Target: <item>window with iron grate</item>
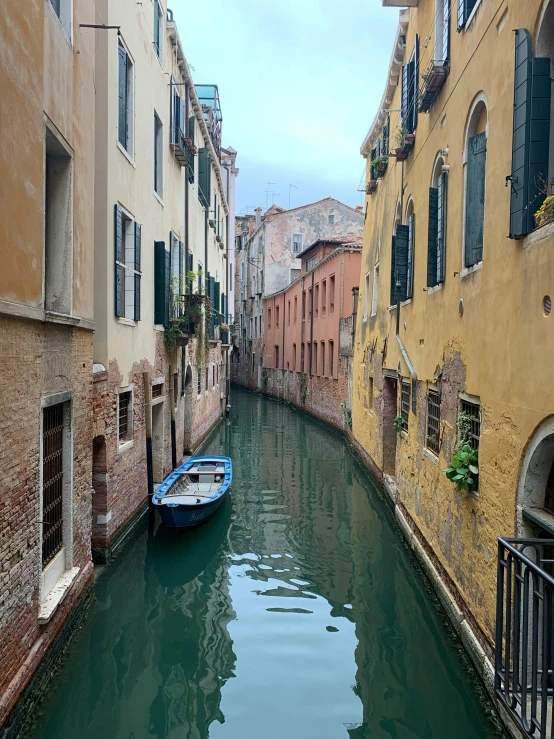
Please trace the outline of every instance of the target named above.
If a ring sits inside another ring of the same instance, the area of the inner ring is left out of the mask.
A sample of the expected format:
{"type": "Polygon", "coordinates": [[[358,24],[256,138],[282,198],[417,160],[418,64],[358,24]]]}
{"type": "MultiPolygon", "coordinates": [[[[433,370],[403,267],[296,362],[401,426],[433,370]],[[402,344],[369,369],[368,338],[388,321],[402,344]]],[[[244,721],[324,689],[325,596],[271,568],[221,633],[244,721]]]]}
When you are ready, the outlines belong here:
{"type": "Polygon", "coordinates": [[[462,399],[460,407],[461,412],[469,418],[469,427],[466,434],[467,438],[466,441],[470,444],[473,449],[478,450],[481,428],[481,405],[479,404],[470,402],[462,399]]]}
{"type": "Polygon", "coordinates": [[[163,395],[163,391],[164,383],[158,383],[152,385],[152,397],[153,399],[161,397],[163,395]]]}
{"type": "Polygon", "coordinates": [[[132,439],[133,432],[132,425],[132,390],[119,393],[118,398],[118,438],[120,444],[132,439]]]}
{"type": "Polygon", "coordinates": [[[440,397],[439,393],[433,390],[429,390],[427,400],[427,419],[426,442],[426,447],[437,456],[440,450],[440,397]]]}
{"type": "Polygon", "coordinates": [[[401,408],[402,430],[408,432],[409,419],[410,401],[410,384],[409,380],[404,380],[403,378],[401,385],[401,408]]]}
{"type": "Polygon", "coordinates": [[[63,544],[63,444],[64,420],[64,402],[44,409],[43,414],[43,496],[42,563],[43,567],[50,562],[61,549],[63,544]]]}

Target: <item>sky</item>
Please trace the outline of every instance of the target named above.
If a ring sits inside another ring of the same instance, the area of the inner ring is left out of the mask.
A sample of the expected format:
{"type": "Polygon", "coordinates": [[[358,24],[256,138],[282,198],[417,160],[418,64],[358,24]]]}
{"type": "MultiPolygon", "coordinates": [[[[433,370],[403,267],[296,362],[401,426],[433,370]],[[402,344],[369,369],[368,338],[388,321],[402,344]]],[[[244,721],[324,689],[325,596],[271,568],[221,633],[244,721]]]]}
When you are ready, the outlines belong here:
{"type": "Polygon", "coordinates": [[[264,209],[273,202],[285,208],[297,206],[331,196],[353,207],[364,202],[358,188],[364,174],[364,161],[359,152],[361,144],[375,116],[383,93],[398,20],[398,9],[382,8],[379,0],[207,0],[195,4],[189,0],[171,0],[170,4],[195,83],[214,83],[218,85],[223,117],[223,146],[236,148],[238,168],[236,212],[260,206],[264,209]]]}

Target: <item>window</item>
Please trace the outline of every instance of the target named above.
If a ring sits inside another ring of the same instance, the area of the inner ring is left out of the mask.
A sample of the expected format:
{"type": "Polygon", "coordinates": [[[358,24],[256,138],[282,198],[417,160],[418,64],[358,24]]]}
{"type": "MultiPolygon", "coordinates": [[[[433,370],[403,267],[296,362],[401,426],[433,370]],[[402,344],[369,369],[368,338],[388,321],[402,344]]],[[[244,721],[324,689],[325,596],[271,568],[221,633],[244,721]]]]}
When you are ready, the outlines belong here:
{"type": "Polygon", "coordinates": [[[275,368],[278,368],[279,366],[279,346],[277,345],[276,344],[274,348],[275,356],[275,368]]]}
{"type": "Polygon", "coordinates": [[[467,420],[467,428],[461,429],[462,424],[459,417],[458,425],[465,437],[465,441],[475,450],[479,450],[479,443],[481,428],[481,405],[461,398],[460,405],[460,411],[467,420]]]}
{"type": "Polygon", "coordinates": [[[301,357],[300,362],[301,360],[300,367],[300,371],[304,373],[305,353],[305,345],[303,341],[301,344],[301,357]]]}
{"type": "Polygon", "coordinates": [[[174,402],[176,408],[178,404],[179,395],[179,391],[178,372],[174,373],[173,382],[174,402]]]}
{"type": "Polygon", "coordinates": [[[419,36],[416,35],[415,47],[410,62],[402,67],[401,113],[402,124],[408,134],[413,133],[417,126],[418,100],[419,58],[419,36]]]}
{"type": "Polygon", "coordinates": [[[428,390],[427,403],[427,420],[426,443],[427,448],[437,456],[440,450],[440,397],[439,393],[433,390],[428,390]]]}
{"type": "Polygon", "coordinates": [[[294,299],[294,324],[296,324],[297,320],[297,296],[295,296],[294,299]]]}
{"type": "Polygon", "coordinates": [[[271,329],[271,308],[268,308],[267,313],[268,330],[269,329],[271,329]]]}
{"type": "Polygon", "coordinates": [[[47,311],[66,314],[71,314],[72,298],[72,274],[69,266],[72,262],[73,240],[73,175],[72,158],[51,131],[47,129],[45,143],[46,150],[44,191],[45,195],[45,293],[44,306],[47,311]]]}
{"type": "Polygon", "coordinates": [[[410,230],[409,226],[401,225],[397,225],[395,234],[392,238],[391,265],[390,304],[394,305],[407,299],[408,291],[408,276],[409,256],[410,230]]]}
{"type": "Polygon", "coordinates": [[[293,346],[293,371],[296,371],[296,343],[294,343],[293,346]]]}
{"type": "Polygon", "coordinates": [[[197,374],[197,395],[200,395],[201,393],[201,373],[198,369],[197,374]]]}
{"type": "Polygon", "coordinates": [[[486,175],[487,125],[487,108],[482,96],[478,96],[470,115],[468,128],[466,134],[466,142],[464,155],[465,185],[464,244],[464,267],[468,268],[477,264],[482,261],[483,257],[486,175]]]}
{"type": "Polygon", "coordinates": [[[413,297],[414,264],[415,248],[415,217],[413,201],[410,201],[407,211],[408,229],[407,269],[406,284],[405,301],[413,297]]]}
{"type": "MultiPolygon", "coordinates": [[[[183,243],[177,238],[173,232],[170,232],[170,249],[171,281],[170,290],[171,296],[182,295],[184,292],[184,281],[183,283],[184,269],[183,261],[184,257],[184,250],[183,243]]],[[[172,318],[178,317],[181,313],[181,304],[177,301],[172,301],[171,310],[172,314],[172,318]]]]}
{"type": "MultiPolygon", "coordinates": [[[[141,271],[141,225],[135,222],[116,204],[115,211],[115,316],[140,321],[141,271]]],[[[160,242],[164,251],[164,244],[160,242]]]]}
{"type": "Polygon", "coordinates": [[[292,301],[288,300],[288,323],[289,327],[291,323],[291,302],[292,301]]]}
{"type": "Polygon", "coordinates": [[[322,316],[326,315],[326,302],[327,284],[326,280],[323,280],[322,283],[321,305],[321,310],[322,316]]]}
{"type": "Polygon", "coordinates": [[[329,314],[334,314],[335,289],[335,277],[333,274],[330,278],[329,297],[329,314]]]}
{"type": "Polygon", "coordinates": [[[64,419],[66,403],[59,403],[43,409],[43,423],[42,438],[43,460],[42,501],[42,566],[46,566],[63,547],[63,507],[64,487],[67,482],[64,478],[64,469],[66,460],[64,456],[64,419]]]}
{"type": "Polygon", "coordinates": [[[465,27],[468,20],[474,8],[480,0],[458,0],[458,10],[457,27],[459,32],[465,27]]]}
{"type": "Polygon", "coordinates": [[[377,314],[378,300],[379,276],[379,263],[374,267],[373,276],[372,303],[371,304],[371,315],[372,317],[377,314]]]}
{"type": "Polygon", "coordinates": [[[154,0],[154,50],[157,56],[161,61],[163,52],[164,20],[163,11],[158,0],[154,0]]]}
{"type": "Polygon", "coordinates": [[[311,270],[316,266],[317,262],[317,255],[306,261],[306,271],[310,271],[311,270]]]}
{"type": "Polygon", "coordinates": [[[314,302],[315,318],[318,318],[319,312],[319,284],[316,284],[315,287],[314,302]]]}
{"type": "Polygon", "coordinates": [[[450,10],[451,0],[435,0],[435,45],[434,58],[436,61],[445,62],[450,58],[450,10]]]}
{"type": "Polygon", "coordinates": [[[317,342],[314,341],[312,345],[312,349],[313,353],[312,358],[312,367],[311,367],[313,376],[317,376],[318,374],[318,369],[317,346],[317,342]]]}
{"type": "Polygon", "coordinates": [[[198,148],[197,156],[198,164],[198,198],[202,206],[207,209],[210,207],[211,179],[211,160],[209,156],[209,151],[207,147],[198,148]]]}
{"type": "Polygon", "coordinates": [[[308,290],[308,318],[310,318],[312,314],[312,290],[310,287],[308,290]]]}
{"type": "Polygon", "coordinates": [[[71,38],[72,16],[72,0],[50,0],[50,3],[59,20],[61,25],[70,40],[71,38]]]}
{"type": "Polygon", "coordinates": [[[366,321],[368,317],[369,303],[370,278],[369,272],[365,275],[364,292],[364,306],[363,321],[366,321]]]}
{"type": "Polygon", "coordinates": [[[251,316],[250,321],[250,337],[248,338],[252,339],[253,337],[253,319],[251,316]]]}
{"type": "Polygon", "coordinates": [[[329,376],[333,378],[334,368],[334,341],[329,341],[329,376]]]}
{"type": "Polygon", "coordinates": [[[325,342],[321,342],[321,376],[325,376],[326,369],[325,362],[325,342]]]}
{"type": "Polygon", "coordinates": [[[328,224],[330,225],[334,225],[335,221],[335,217],[334,214],[329,214],[328,219],[328,224]]]}
{"type": "Polygon", "coordinates": [[[303,234],[296,233],[292,235],[292,251],[295,255],[303,251],[303,234]]]}
{"type": "Polygon", "coordinates": [[[207,366],[205,369],[205,392],[208,392],[209,386],[209,370],[207,366]]]}
{"type": "Polygon", "coordinates": [[[258,324],[258,319],[256,315],[254,325],[254,338],[257,338],[258,324]]]}
{"type": "Polygon", "coordinates": [[[160,197],[163,197],[163,126],[160,119],[154,111],[154,190],[160,197]]]}
{"type": "Polygon", "coordinates": [[[443,160],[440,156],[436,164],[433,179],[433,185],[430,189],[429,194],[428,254],[427,273],[427,287],[434,287],[442,283],[445,277],[446,235],[447,203],[447,172],[442,172],[443,160]]]}
{"type": "Polygon", "coordinates": [[[216,370],[215,363],[212,367],[212,387],[215,387],[216,383],[216,370]]]}
{"type": "Polygon", "coordinates": [[[133,157],[134,108],[134,65],[127,50],[120,41],[118,47],[118,141],[131,157],[133,157]]]}
{"type": "Polygon", "coordinates": [[[401,386],[401,426],[403,431],[408,432],[409,417],[410,405],[410,381],[408,380],[402,379],[401,386]]]}
{"type": "Polygon", "coordinates": [[[158,398],[163,396],[164,383],[162,382],[157,382],[159,383],[152,384],[152,399],[158,398]]]}
{"type": "Polygon", "coordinates": [[[278,328],[279,328],[279,306],[276,306],[275,309],[275,327],[278,328]]]}
{"type": "Polygon", "coordinates": [[[252,353],[252,363],[251,370],[253,374],[255,370],[255,365],[256,355],[255,353],[252,353]]]}
{"type": "Polygon", "coordinates": [[[302,320],[305,320],[306,316],[306,293],[304,290],[302,293],[302,320]]]}
{"type": "Polygon", "coordinates": [[[132,404],[133,396],[132,389],[118,392],[118,440],[120,445],[133,439],[133,408],[132,404]]]}

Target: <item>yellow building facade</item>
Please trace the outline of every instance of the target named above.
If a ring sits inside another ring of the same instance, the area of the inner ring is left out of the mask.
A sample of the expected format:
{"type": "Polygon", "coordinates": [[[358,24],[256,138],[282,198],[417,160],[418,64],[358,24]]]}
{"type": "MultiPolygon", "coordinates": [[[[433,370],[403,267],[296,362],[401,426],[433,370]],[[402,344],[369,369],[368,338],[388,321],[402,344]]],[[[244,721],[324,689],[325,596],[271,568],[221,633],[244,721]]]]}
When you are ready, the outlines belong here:
{"type": "Polygon", "coordinates": [[[552,297],[554,289],[554,222],[535,227],[533,215],[548,193],[554,170],[551,61],[554,57],[554,0],[410,0],[401,15],[382,102],[361,149],[367,160],[366,212],[355,353],[352,419],[354,439],[380,470],[412,535],[426,551],[486,654],[494,649],[498,537],[552,536],[554,517],[550,483],[554,458],[554,396],[549,380],[554,357],[552,297]],[[462,435],[478,454],[478,473],[464,490],[444,476],[462,435]]]}

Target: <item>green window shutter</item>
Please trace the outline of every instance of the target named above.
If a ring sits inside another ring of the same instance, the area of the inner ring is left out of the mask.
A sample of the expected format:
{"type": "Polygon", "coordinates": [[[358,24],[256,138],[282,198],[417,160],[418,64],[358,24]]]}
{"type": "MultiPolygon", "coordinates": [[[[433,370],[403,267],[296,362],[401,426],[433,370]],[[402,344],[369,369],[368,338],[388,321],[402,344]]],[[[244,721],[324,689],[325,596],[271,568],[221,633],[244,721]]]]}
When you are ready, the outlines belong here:
{"type": "Polygon", "coordinates": [[[119,99],[118,106],[118,137],[119,141],[124,148],[127,148],[127,64],[128,64],[126,51],[122,46],[118,46],[118,67],[119,71],[118,88],[119,99]]]}
{"type": "Polygon", "coordinates": [[[390,294],[390,305],[395,305],[397,301],[396,296],[396,240],[394,235],[392,238],[391,261],[391,271],[390,294]]]}
{"type": "Polygon", "coordinates": [[[447,189],[448,177],[447,173],[443,173],[439,176],[438,199],[438,222],[437,227],[438,233],[437,256],[437,283],[442,283],[445,279],[446,245],[447,223],[447,189]]]}
{"type": "Polygon", "coordinates": [[[467,165],[466,198],[465,231],[465,267],[469,267],[481,261],[483,257],[484,214],[486,165],[486,133],[484,132],[469,138],[468,142],[467,165]]]}
{"type": "Polygon", "coordinates": [[[430,188],[429,193],[429,208],[428,231],[428,252],[427,275],[427,287],[435,287],[438,283],[437,267],[438,263],[438,223],[439,193],[438,188],[430,188]]]}
{"type": "Polygon", "coordinates": [[[417,127],[418,118],[419,78],[420,44],[419,37],[416,33],[415,44],[415,50],[413,66],[413,89],[412,93],[413,97],[412,104],[412,116],[413,126],[412,130],[413,132],[417,127]]]}
{"type": "Polygon", "coordinates": [[[124,315],[124,268],[122,265],[124,257],[123,252],[124,248],[123,239],[123,216],[121,208],[116,204],[114,208],[114,267],[115,315],[119,317],[124,315]]]}
{"type": "Polygon", "coordinates": [[[385,156],[389,154],[389,149],[390,127],[390,118],[387,114],[387,119],[382,131],[382,142],[383,140],[382,149],[382,154],[385,156]]]}
{"type": "Polygon", "coordinates": [[[178,129],[183,137],[186,135],[185,116],[185,102],[183,98],[179,97],[178,96],[179,116],[178,129]]]}
{"type": "Polygon", "coordinates": [[[184,290],[184,254],[183,256],[184,246],[180,240],[178,243],[179,249],[179,294],[183,294],[184,290]]]}
{"type": "Polygon", "coordinates": [[[414,268],[415,246],[415,214],[413,214],[409,217],[408,232],[408,260],[406,282],[406,299],[413,298],[413,292],[414,268]]]}
{"type": "Polygon", "coordinates": [[[407,128],[408,116],[409,81],[410,73],[410,65],[409,63],[402,66],[402,70],[401,81],[402,85],[401,92],[401,113],[402,125],[407,128]]]}
{"type": "Polygon", "coordinates": [[[210,179],[211,169],[208,148],[205,147],[198,150],[198,196],[200,201],[204,207],[209,207],[210,203],[210,179]]]}
{"type": "Polygon", "coordinates": [[[217,312],[221,312],[221,304],[220,287],[220,283],[218,282],[214,282],[214,297],[215,309],[217,312]]]}
{"type": "Polygon", "coordinates": [[[154,323],[157,325],[165,325],[165,279],[165,262],[166,256],[165,243],[162,241],[154,241],[154,323]]]}
{"type": "Polygon", "coordinates": [[[223,317],[223,321],[226,322],[227,320],[227,297],[225,293],[222,293],[221,300],[221,310],[223,317]]]}
{"type": "Polygon", "coordinates": [[[176,100],[177,96],[174,79],[171,75],[170,82],[170,142],[175,144],[176,114],[176,100]]]}
{"type": "Polygon", "coordinates": [[[195,116],[190,116],[188,120],[188,136],[193,142],[194,144],[195,134],[195,116]]]}
{"type": "Polygon", "coordinates": [[[399,225],[396,230],[395,241],[395,266],[397,287],[396,292],[396,301],[403,301],[407,299],[408,277],[409,257],[410,230],[409,226],[399,225]]]}
{"type": "Polygon", "coordinates": [[[164,250],[165,256],[165,279],[164,306],[164,320],[163,322],[165,327],[169,327],[170,305],[170,285],[171,263],[170,252],[164,250]]]}
{"type": "MultiPolygon", "coordinates": [[[[203,275],[199,273],[197,280],[198,288],[198,292],[202,294],[203,284],[203,275]]],[[[199,262],[198,265],[198,270],[196,271],[200,272],[201,268],[201,266],[199,262]]]]}
{"type": "MultiPolygon", "coordinates": [[[[140,312],[141,294],[141,275],[136,273],[135,272],[134,279],[134,320],[139,321],[141,316],[140,312]]],[[[141,272],[141,225],[135,222],[135,254],[134,263],[136,272],[141,272]]]]}
{"type": "Polygon", "coordinates": [[[529,32],[525,29],[516,29],[515,34],[515,54],[514,115],[512,153],[510,233],[511,238],[521,238],[534,229],[534,214],[540,207],[546,195],[537,186],[543,181],[548,182],[551,86],[550,75],[550,60],[546,58],[533,58],[532,53],[532,42],[529,32]]]}

